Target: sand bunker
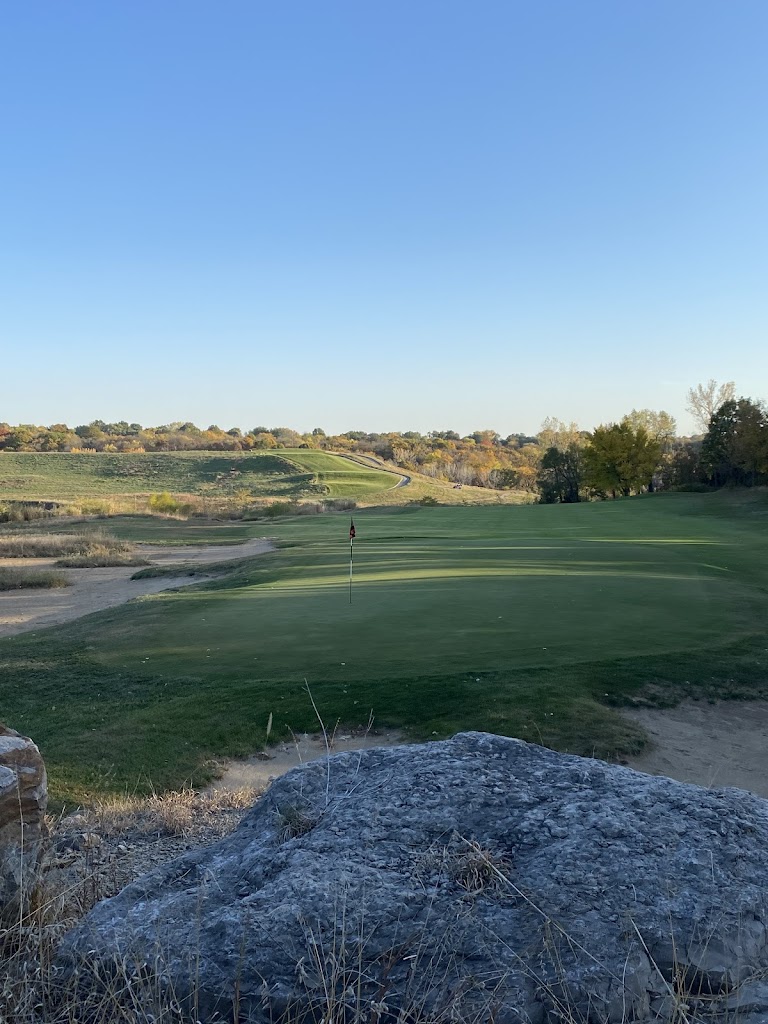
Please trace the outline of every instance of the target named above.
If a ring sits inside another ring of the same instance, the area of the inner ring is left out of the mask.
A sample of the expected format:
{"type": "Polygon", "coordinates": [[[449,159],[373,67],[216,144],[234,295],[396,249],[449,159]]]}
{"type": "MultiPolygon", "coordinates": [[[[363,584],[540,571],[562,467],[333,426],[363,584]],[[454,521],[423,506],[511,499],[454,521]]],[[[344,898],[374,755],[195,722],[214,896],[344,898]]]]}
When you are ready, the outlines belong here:
{"type": "MultiPolygon", "coordinates": [[[[220,778],[211,785],[210,790],[237,790],[243,787],[266,788],[273,779],[305,762],[319,759],[327,755],[326,742],[322,734],[313,735],[297,734],[294,741],[281,743],[247,759],[227,762],[220,778]]],[[[408,741],[400,731],[379,729],[362,733],[340,732],[328,737],[330,753],[334,754],[346,751],[357,751],[375,747],[398,745],[408,741]]]]}
{"type": "Polygon", "coordinates": [[[731,701],[714,703],[687,701],[672,709],[635,709],[623,713],[646,730],[652,742],[646,751],[628,760],[630,767],[654,775],[661,775],[707,787],[735,787],[748,790],[768,799],[768,701],[739,702],[731,701]]]}
{"type": "MultiPolygon", "coordinates": [[[[46,590],[17,590],[0,592],[0,637],[38,629],[72,620],[91,613],[125,603],[135,598],[178,587],[202,582],[206,576],[183,576],[136,580],[130,579],[137,567],[113,567],[64,570],[73,585],[65,588],[46,590]]],[[[218,545],[173,547],[156,545],[137,545],[137,551],[152,563],[165,566],[209,562],[218,562],[261,554],[274,549],[267,539],[257,539],[236,545],[218,545]]],[[[24,567],[50,568],[56,560],[49,558],[23,559],[24,567]]],[[[0,565],[20,567],[21,559],[0,559],[0,565]]]]}
{"type": "MultiPolygon", "coordinates": [[[[649,746],[641,755],[628,759],[629,767],[653,775],[661,775],[709,788],[736,786],[768,799],[768,701],[711,703],[688,701],[673,709],[635,709],[625,712],[626,716],[641,725],[652,739],[649,746]]],[[[264,787],[274,778],[304,762],[325,757],[326,751],[322,735],[301,734],[294,743],[284,743],[245,760],[226,763],[221,777],[210,788],[235,790],[243,786],[264,787]]],[[[365,735],[343,732],[335,737],[330,753],[359,750],[377,746],[390,746],[412,741],[396,730],[378,730],[365,735]]]]}

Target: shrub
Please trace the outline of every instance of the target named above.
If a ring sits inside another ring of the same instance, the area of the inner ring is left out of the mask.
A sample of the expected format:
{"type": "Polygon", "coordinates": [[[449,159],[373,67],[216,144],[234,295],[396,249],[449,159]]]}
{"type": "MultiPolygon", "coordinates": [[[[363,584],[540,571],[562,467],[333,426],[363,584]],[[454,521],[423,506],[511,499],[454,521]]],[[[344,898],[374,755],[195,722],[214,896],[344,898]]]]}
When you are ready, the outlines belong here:
{"type": "Polygon", "coordinates": [[[59,506],[51,504],[50,508],[42,503],[33,503],[13,501],[0,503],[0,523],[12,523],[31,522],[53,518],[63,513],[63,509],[59,506]]]}
{"type": "Polygon", "coordinates": [[[149,497],[148,503],[150,510],[158,514],[165,515],[179,514],[183,507],[169,492],[165,491],[158,494],[154,494],[149,497]]]}
{"type": "Polygon", "coordinates": [[[438,499],[431,495],[425,495],[415,503],[421,506],[430,507],[438,506],[439,504],[438,499]]]}

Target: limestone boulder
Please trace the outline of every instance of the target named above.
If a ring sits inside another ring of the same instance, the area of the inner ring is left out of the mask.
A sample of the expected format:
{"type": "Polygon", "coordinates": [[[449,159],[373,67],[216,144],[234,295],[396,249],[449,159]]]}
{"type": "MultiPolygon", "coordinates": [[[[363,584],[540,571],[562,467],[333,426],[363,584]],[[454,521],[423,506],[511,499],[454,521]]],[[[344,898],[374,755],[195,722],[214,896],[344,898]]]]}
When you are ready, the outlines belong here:
{"type": "Polygon", "coordinates": [[[190,999],[200,1020],[275,1021],[287,1012],[296,1020],[361,1019],[384,1022],[457,1019],[500,1024],[611,1024],[675,1020],[722,1021],[738,1006],[745,1021],[768,1021],[768,803],[741,791],[704,789],[492,735],[466,732],[444,742],[341,754],[302,766],[276,781],[232,835],[213,846],[194,851],[144,877],[98,907],[65,939],[59,964],[63,974],[87,971],[107,978],[116,968],[137,979],[155,973],[176,999],[190,999]]]}
{"type": "Polygon", "coordinates": [[[44,763],[37,747],[32,740],[5,726],[0,723],[0,919],[12,919],[25,907],[38,879],[38,870],[45,827],[44,821],[47,804],[47,781],[44,763]]]}

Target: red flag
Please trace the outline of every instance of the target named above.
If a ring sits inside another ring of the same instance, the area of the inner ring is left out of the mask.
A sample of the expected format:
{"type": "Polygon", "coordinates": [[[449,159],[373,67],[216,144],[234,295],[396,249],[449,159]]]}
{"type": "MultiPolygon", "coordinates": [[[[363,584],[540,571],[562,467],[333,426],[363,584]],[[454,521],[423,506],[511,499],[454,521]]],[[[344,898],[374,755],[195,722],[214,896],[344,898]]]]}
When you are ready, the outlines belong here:
{"type": "Polygon", "coordinates": [[[350,541],[354,540],[356,536],[356,532],[353,520],[351,519],[350,523],[350,527],[349,534],[350,541]]]}

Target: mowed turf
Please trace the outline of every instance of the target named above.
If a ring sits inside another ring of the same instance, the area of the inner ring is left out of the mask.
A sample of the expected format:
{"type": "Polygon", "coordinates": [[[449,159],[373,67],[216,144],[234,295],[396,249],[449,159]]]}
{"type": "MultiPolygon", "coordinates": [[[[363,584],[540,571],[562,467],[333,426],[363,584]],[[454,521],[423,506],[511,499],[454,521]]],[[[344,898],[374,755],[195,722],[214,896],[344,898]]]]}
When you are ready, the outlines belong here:
{"type": "MultiPolygon", "coordinates": [[[[96,790],[174,786],[207,778],[206,758],[247,754],[261,747],[270,713],[276,735],[316,726],[307,684],[327,724],[364,725],[372,712],[378,724],[402,727],[421,739],[470,728],[515,735],[570,751],[615,756],[637,748],[643,737],[614,708],[649,683],[660,700],[687,690],[708,695],[758,693],[768,678],[768,529],[768,494],[664,495],[576,506],[392,509],[354,513],[357,531],[352,605],[348,587],[348,517],[334,515],[269,524],[280,550],[242,563],[233,577],[136,602],[56,629],[0,642],[0,718],[37,738],[47,757],[56,793],[76,799],[96,790]]],[[[151,522],[128,520],[120,531],[153,539],[151,522]]],[[[260,535],[266,528],[237,526],[238,532],[260,535]]]]}
{"type": "Polygon", "coordinates": [[[0,453],[0,498],[20,500],[62,500],[80,498],[129,496],[167,491],[174,493],[225,495],[242,488],[257,496],[281,498],[323,494],[333,497],[359,497],[384,491],[398,483],[396,475],[359,464],[330,453],[301,449],[285,449],[278,452],[228,453],[195,452],[173,453],[0,453]]]}

